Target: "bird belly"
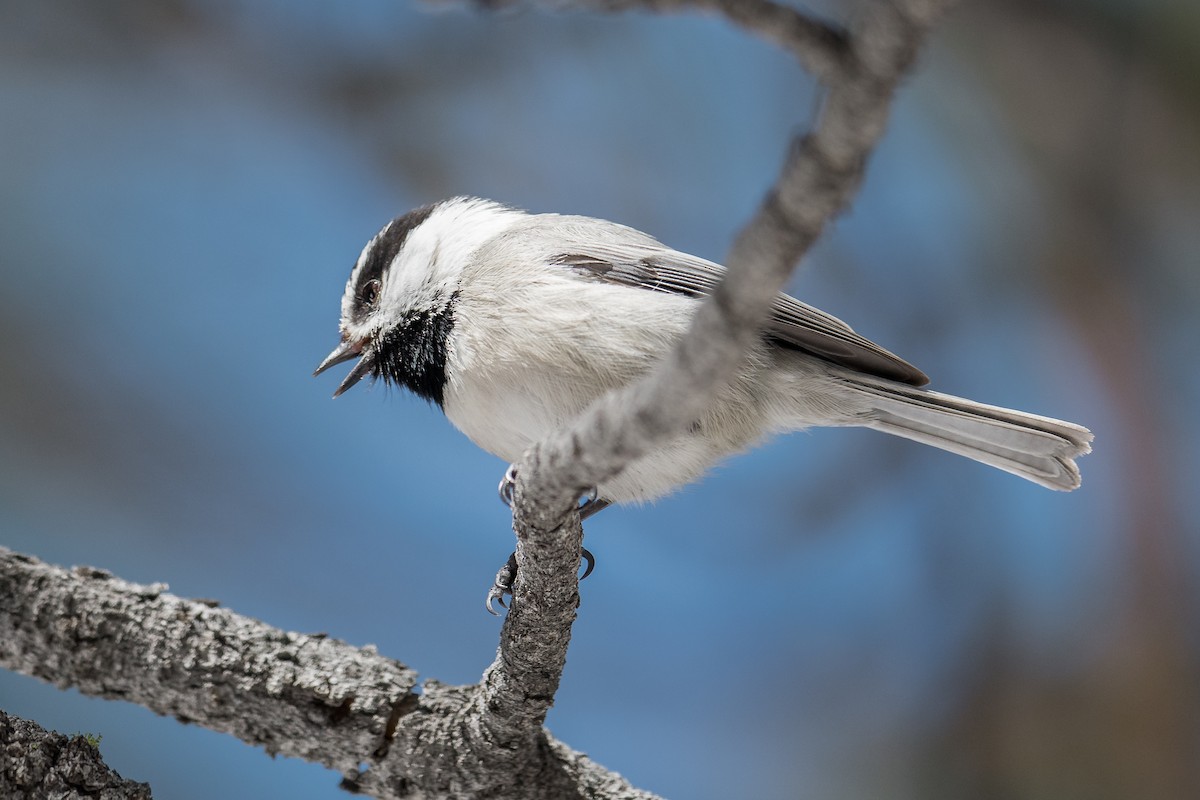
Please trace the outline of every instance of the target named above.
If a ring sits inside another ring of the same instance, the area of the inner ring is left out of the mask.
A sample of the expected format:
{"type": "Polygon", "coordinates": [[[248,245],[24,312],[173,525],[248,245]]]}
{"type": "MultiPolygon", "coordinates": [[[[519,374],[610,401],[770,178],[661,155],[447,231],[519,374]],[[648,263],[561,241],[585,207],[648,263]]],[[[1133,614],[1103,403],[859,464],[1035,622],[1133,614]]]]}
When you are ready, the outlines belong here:
{"type": "MultiPolygon", "coordinates": [[[[478,446],[510,463],[518,461],[529,447],[569,425],[604,390],[555,375],[526,371],[517,379],[459,384],[452,380],[447,384],[444,411],[451,422],[478,446]]],[[[597,487],[599,496],[616,504],[650,502],[700,478],[713,464],[758,442],[770,428],[761,400],[744,383],[727,389],[704,417],[679,436],[630,463],[622,472],[597,487]]]]}
{"type": "Polygon", "coordinates": [[[537,389],[540,381],[527,374],[519,385],[506,381],[490,381],[485,384],[448,385],[444,407],[447,418],[480,448],[511,463],[519,460],[530,445],[560,429],[587,405],[583,399],[573,400],[572,393],[563,391],[551,396],[537,389]]]}

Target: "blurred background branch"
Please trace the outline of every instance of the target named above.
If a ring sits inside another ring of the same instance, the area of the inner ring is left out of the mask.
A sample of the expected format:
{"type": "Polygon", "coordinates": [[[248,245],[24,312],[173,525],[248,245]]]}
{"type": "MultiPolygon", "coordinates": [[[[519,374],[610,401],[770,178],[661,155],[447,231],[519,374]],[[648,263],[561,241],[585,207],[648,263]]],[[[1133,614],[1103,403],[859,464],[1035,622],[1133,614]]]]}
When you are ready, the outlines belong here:
{"type": "MultiPolygon", "coordinates": [[[[714,13],[770,42],[775,43],[791,53],[807,71],[822,80],[837,79],[837,72],[845,70],[848,39],[844,27],[817,18],[796,7],[772,0],[473,0],[473,5],[490,10],[540,5],[553,9],[567,8],[605,12],[649,11],[660,13],[695,11],[714,13]]],[[[432,5],[449,5],[462,4],[462,0],[424,0],[432,5]]]]}

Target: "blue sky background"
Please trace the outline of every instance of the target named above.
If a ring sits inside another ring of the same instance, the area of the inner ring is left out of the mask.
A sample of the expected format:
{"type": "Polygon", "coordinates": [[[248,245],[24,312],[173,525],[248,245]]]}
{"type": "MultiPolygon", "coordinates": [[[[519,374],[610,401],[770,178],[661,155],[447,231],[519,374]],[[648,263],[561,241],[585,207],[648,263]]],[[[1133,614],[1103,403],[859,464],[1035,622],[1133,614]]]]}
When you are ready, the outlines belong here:
{"type": "MultiPolygon", "coordinates": [[[[486,587],[512,547],[509,515],[494,496],[505,465],[474,447],[423,401],[378,386],[329,400],[339,378],[309,374],[336,341],[339,293],[363,242],[396,213],[445,196],[475,193],[534,210],[593,214],[633,225],[676,247],[719,261],[779,169],[787,139],[810,119],[818,99],[808,77],[772,47],[706,16],[438,13],[408,2],[300,3],[203,0],[96,4],[50,0],[0,9],[0,545],[61,564],[90,564],[290,628],[368,644],[445,683],[474,683],[494,655],[499,623],[481,610],[486,587]]],[[[937,389],[1084,423],[1097,434],[1080,491],[1063,496],[944,453],[866,431],[822,430],[781,438],[716,470],[707,480],[651,507],[608,510],[586,526],[598,570],[586,583],[563,685],[547,724],[565,742],[667,798],[950,797],[988,784],[966,731],[989,719],[1019,792],[1043,779],[1002,745],[1044,725],[979,717],[978,708],[1025,687],[1095,687],[1080,705],[1107,720],[1109,691],[1136,691],[1156,673],[1118,657],[1147,634],[1195,677],[1197,528],[1197,262],[1200,251],[1196,82],[1173,56],[1170,20],[1195,21],[1174,4],[1079,3],[1036,11],[966,8],[945,26],[902,95],[859,198],[798,271],[791,290],[925,369],[937,389]],[[1161,586],[1172,628],[1146,626],[1145,586],[1161,586]]],[[[66,732],[97,732],[109,764],[166,798],[342,796],[334,774],[130,707],[0,673],[0,708],[66,732]]],[[[1125,754],[1120,731],[1099,747],[1068,712],[1060,735],[1081,744],[1050,764],[1088,787],[1088,759],[1125,754]]],[[[1195,696],[1180,688],[1179,740],[1181,754],[1194,750],[1195,696]]]]}

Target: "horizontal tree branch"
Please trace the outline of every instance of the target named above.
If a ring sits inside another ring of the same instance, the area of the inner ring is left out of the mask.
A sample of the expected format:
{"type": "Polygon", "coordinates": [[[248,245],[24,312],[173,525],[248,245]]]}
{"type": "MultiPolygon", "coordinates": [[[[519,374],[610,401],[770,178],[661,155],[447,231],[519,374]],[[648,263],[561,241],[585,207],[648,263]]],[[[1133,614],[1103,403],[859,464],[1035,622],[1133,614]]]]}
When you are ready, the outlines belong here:
{"type": "Polygon", "coordinates": [[[340,771],[346,787],[380,798],[410,797],[415,790],[431,797],[590,797],[628,800],[653,798],[540,730],[518,765],[509,744],[479,731],[477,705],[486,698],[478,686],[450,687],[429,680],[418,693],[415,672],[369,647],[357,648],[319,634],[286,632],[204,601],[188,600],[166,593],[166,586],[128,583],[102,570],[81,566],[68,571],[0,547],[0,666],[93,696],[131,701],[166,716],[229,734],[269,752],[305,759],[340,771]]]}
{"type": "Polygon", "coordinates": [[[0,666],[42,679],[61,688],[74,687],[88,695],[137,703],[155,712],[233,735],[268,752],[306,759],[349,774],[385,742],[398,714],[415,702],[416,673],[396,661],[321,635],[285,632],[205,602],[168,595],[165,585],[138,585],[121,580],[104,571],[81,566],[69,571],[0,548],[0,666]]]}

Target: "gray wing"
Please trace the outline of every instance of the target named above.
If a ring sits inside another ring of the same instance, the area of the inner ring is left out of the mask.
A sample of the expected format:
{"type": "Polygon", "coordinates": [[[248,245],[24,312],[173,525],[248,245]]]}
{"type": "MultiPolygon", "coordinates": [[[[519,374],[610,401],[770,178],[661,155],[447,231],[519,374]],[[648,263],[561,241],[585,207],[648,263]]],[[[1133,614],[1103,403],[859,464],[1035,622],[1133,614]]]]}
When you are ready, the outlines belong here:
{"type": "MultiPolygon", "coordinates": [[[[666,248],[646,236],[646,243],[594,243],[552,256],[551,263],[570,270],[584,278],[656,291],[699,297],[709,295],[726,272],[721,265],[666,248]]],[[[856,333],[841,320],[787,295],[779,294],[765,333],[775,344],[814,355],[836,364],[866,373],[916,386],[926,385],[930,380],[923,372],[885,349],[856,333]]]]}

